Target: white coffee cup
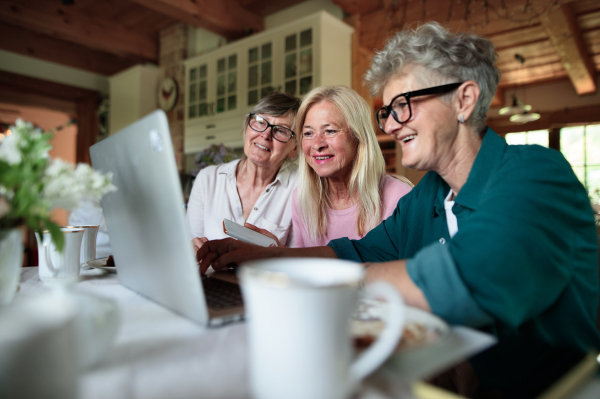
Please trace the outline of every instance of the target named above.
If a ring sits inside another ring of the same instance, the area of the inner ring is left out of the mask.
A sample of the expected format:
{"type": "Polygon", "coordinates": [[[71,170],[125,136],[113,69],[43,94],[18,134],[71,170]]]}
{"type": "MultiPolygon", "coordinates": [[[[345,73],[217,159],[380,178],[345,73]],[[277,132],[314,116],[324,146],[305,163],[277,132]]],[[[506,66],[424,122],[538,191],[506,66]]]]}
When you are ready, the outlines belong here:
{"type": "Polygon", "coordinates": [[[42,237],[36,234],[38,246],[38,253],[39,263],[38,272],[41,280],[50,280],[56,278],[72,278],[78,276],[80,271],[80,252],[81,244],[84,233],[82,229],[75,230],[60,228],[64,236],[64,247],[62,253],[58,251],[52,239],[49,231],[45,230],[42,237]]]}
{"type": "Polygon", "coordinates": [[[80,261],[81,267],[86,267],[86,262],[92,260],[96,259],[96,242],[97,236],[99,229],[99,225],[82,225],[80,226],[64,226],[60,228],[62,229],[79,230],[83,229],[84,233],[81,245],[80,257],[80,261]]]}
{"type": "Polygon", "coordinates": [[[77,316],[77,308],[73,301],[50,294],[38,297],[17,296],[13,302],[0,311],[0,398],[54,398],[75,399],[78,395],[78,379],[79,363],[77,353],[75,320],[77,316]]]}
{"type": "Polygon", "coordinates": [[[332,399],[349,397],[360,381],[383,363],[395,349],[403,331],[405,307],[402,298],[396,289],[384,282],[369,283],[366,288],[367,293],[388,300],[390,310],[385,329],[373,345],[363,352],[353,361],[353,349],[350,331],[350,320],[357,306],[359,286],[364,274],[364,268],[356,263],[334,259],[289,258],[255,261],[244,264],[239,271],[248,320],[249,336],[249,364],[250,384],[253,397],[259,399],[292,398],[332,399]]]}

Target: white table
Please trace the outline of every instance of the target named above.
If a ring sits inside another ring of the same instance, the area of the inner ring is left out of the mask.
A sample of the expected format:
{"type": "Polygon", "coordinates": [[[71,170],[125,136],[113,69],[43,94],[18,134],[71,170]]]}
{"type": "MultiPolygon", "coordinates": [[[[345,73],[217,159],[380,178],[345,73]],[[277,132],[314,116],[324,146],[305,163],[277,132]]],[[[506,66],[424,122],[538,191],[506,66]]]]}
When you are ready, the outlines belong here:
{"type": "MultiPolygon", "coordinates": [[[[250,398],[247,374],[247,348],[246,325],[241,323],[215,328],[205,328],[186,319],[122,286],[116,275],[93,269],[82,273],[82,279],[77,285],[78,290],[111,298],[117,302],[121,313],[121,328],[114,343],[100,364],[82,374],[80,381],[80,399],[132,398],[140,399],[219,398],[250,398]]],[[[398,354],[385,366],[362,385],[358,397],[364,399],[399,397],[411,398],[410,387],[415,380],[429,376],[493,344],[496,340],[488,335],[468,328],[456,326],[452,328],[452,336],[442,344],[411,354],[398,354]]],[[[36,267],[23,269],[19,295],[36,295],[48,291],[39,279],[36,267]]]]}

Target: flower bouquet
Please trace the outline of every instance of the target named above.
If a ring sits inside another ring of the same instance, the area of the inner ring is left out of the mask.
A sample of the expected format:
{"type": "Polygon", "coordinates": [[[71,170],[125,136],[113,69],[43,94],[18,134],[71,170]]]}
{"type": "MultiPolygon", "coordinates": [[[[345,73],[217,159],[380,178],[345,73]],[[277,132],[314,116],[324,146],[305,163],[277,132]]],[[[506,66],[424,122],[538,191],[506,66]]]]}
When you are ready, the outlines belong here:
{"type": "Polygon", "coordinates": [[[220,145],[213,144],[212,145],[196,155],[195,162],[196,167],[192,170],[191,174],[194,178],[204,168],[211,165],[216,165],[224,163],[227,163],[239,158],[233,149],[222,144],[220,145]]]}
{"type": "Polygon", "coordinates": [[[58,207],[69,211],[77,207],[82,201],[90,199],[99,199],[108,192],[116,190],[110,174],[103,174],[95,171],[87,164],[72,165],[60,159],[51,159],[48,153],[51,148],[50,141],[53,133],[45,133],[28,122],[19,119],[10,129],[11,134],[4,137],[0,144],[0,230],[13,228],[24,225],[39,233],[48,229],[56,246],[61,251],[65,242],[59,226],[50,219],[51,209],[58,207]]]}

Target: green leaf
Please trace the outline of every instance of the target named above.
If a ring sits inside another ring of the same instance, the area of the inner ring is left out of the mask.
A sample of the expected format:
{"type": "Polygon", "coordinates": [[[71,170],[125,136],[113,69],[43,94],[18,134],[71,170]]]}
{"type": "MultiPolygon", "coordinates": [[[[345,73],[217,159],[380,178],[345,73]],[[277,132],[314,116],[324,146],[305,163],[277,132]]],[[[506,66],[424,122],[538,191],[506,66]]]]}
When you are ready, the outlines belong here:
{"type": "Polygon", "coordinates": [[[53,241],[58,251],[62,253],[62,252],[64,248],[64,237],[63,233],[60,229],[60,228],[56,223],[52,222],[47,222],[46,221],[45,226],[49,231],[51,235],[53,241]]]}

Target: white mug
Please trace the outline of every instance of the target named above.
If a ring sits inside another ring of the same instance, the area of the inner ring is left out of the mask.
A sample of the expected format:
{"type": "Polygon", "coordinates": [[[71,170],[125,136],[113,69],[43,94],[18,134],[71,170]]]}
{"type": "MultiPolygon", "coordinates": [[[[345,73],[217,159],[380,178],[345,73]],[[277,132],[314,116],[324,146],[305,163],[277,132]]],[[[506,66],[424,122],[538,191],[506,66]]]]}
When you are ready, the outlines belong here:
{"type": "Polygon", "coordinates": [[[78,395],[78,377],[79,365],[77,353],[78,346],[73,343],[77,341],[76,328],[77,307],[73,301],[50,294],[37,297],[31,296],[19,296],[11,304],[0,311],[0,398],[53,398],[76,399],[78,395]]]}
{"type": "Polygon", "coordinates": [[[79,226],[64,226],[60,229],[79,230],[83,229],[84,231],[83,237],[81,245],[80,257],[80,261],[81,267],[86,267],[86,262],[92,260],[96,259],[96,242],[97,236],[99,229],[99,225],[83,225],[79,226]]]}
{"type": "Polygon", "coordinates": [[[43,233],[43,238],[36,233],[39,263],[38,272],[41,280],[50,280],[56,278],[70,278],[78,276],[80,271],[80,248],[84,232],[82,229],[78,230],[66,229],[60,228],[64,235],[64,244],[63,253],[59,252],[51,238],[50,232],[46,229],[43,233]]]}
{"type": "Polygon", "coordinates": [[[385,329],[374,344],[362,353],[353,362],[353,348],[350,331],[350,320],[357,306],[360,283],[365,272],[361,264],[335,259],[288,258],[256,261],[244,264],[239,271],[248,320],[249,336],[249,362],[250,384],[253,397],[258,399],[293,398],[329,399],[346,398],[351,394],[361,380],[382,364],[394,350],[403,332],[405,307],[402,298],[396,289],[384,282],[376,282],[366,285],[367,294],[385,298],[389,303],[390,310],[385,329]]]}

